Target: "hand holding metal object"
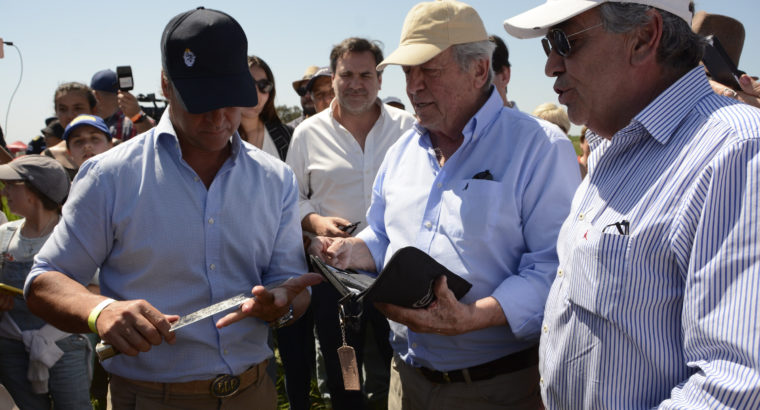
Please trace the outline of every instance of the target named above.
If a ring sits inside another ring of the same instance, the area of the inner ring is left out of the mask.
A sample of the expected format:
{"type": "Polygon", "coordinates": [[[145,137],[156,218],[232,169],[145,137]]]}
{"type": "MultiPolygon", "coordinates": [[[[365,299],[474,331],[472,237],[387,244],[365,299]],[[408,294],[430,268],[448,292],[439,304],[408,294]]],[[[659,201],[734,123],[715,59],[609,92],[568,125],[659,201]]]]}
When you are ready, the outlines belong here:
{"type": "Polygon", "coordinates": [[[23,297],[23,290],[3,283],[0,283],[0,290],[13,294],[16,296],[23,297]]]}
{"type": "MultiPolygon", "coordinates": [[[[183,316],[171,326],[170,331],[175,331],[183,327],[199,321],[234,307],[237,307],[246,300],[253,296],[249,294],[241,294],[209,306],[187,315],[183,316]]],[[[100,361],[103,361],[114,356],[120,352],[111,345],[101,341],[96,346],[96,353],[100,361]]]]}

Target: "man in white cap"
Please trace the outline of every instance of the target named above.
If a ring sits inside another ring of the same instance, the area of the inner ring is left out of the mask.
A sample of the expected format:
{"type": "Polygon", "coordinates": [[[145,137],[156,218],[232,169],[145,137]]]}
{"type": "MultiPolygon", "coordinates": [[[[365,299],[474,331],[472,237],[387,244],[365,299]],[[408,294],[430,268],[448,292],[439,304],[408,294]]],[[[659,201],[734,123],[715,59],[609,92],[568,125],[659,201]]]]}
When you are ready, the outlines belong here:
{"type": "Polygon", "coordinates": [[[504,106],[500,94],[492,85],[491,55],[494,47],[476,10],[464,3],[452,1],[419,3],[406,16],[399,47],[378,66],[401,65],[406,77],[407,93],[418,119],[414,129],[403,136],[387,153],[374,184],[372,202],[367,215],[368,226],[354,238],[317,238],[310,249],[333,265],[380,272],[397,249],[416,246],[474,285],[460,301],[455,298],[442,275],[433,286],[436,300],[428,309],[408,309],[386,304],[377,305],[391,321],[391,344],[394,350],[389,409],[453,409],[540,408],[537,343],[546,296],[557,267],[556,238],[580,178],[571,143],[556,126],[504,106]]]}
{"type": "Polygon", "coordinates": [[[507,32],[519,38],[546,36],[541,40],[548,57],[545,74],[556,78],[554,87],[572,122],[587,125],[590,149],[588,174],[574,197],[572,209],[562,228],[558,244],[560,265],[547,302],[540,346],[541,391],[547,408],[757,408],[760,400],[760,330],[758,323],[760,288],[759,218],[760,200],[760,111],[713,92],[700,62],[704,41],[690,30],[693,6],[689,0],[650,0],[609,2],[601,0],[553,0],[504,22],[507,32]]]}
{"type": "Polygon", "coordinates": [[[162,89],[170,104],[156,127],[128,142],[84,162],[62,214],[62,220],[39,254],[24,287],[30,309],[60,329],[71,332],[94,332],[123,353],[102,363],[112,375],[110,384],[113,409],[246,409],[250,408],[275,409],[277,400],[272,380],[264,370],[273,353],[266,343],[270,328],[289,324],[308,307],[309,295],[304,287],[321,281],[317,274],[306,274],[297,207],[298,192],[292,171],[280,161],[242,142],[237,132],[243,107],[257,105],[257,92],[247,64],[247,40],[242,28],[230,15],[200,8],[176,15],[165,28],[161,43],[163,64],[162,89]],[[184,315],[243,293],[247,297],[232,313],[221,312],[173,332],[170,323],[184,315]],[[90,294],[84,286],[99,267],[101,295],[90,294]]]}

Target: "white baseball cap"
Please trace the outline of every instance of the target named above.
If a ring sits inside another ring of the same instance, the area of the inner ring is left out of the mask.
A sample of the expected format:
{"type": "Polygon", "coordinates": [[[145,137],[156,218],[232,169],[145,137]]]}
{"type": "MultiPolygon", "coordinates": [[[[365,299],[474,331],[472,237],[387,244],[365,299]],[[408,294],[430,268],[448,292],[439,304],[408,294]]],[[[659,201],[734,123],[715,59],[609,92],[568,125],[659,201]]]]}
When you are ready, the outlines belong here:
{"type": "Polygon", "coordinates": [[[692,19],[692,13],[689,9],[690,0],[546,0],[545,3],[516,16],[505,20],[504,25],[505,30],[511,35],[518,38],[533,38],[545,35],[550,28],[606,2],[633,3],[650,6],[673,14],[683,19],[690,27],[692,19]]]}

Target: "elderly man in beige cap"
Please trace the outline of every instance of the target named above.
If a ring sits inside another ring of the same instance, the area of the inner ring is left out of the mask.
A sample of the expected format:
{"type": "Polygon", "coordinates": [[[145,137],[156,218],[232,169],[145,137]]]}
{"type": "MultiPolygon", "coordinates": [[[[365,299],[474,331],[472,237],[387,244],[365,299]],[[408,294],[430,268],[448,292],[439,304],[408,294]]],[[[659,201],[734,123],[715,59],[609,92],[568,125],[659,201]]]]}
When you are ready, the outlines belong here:
{"type": "Polygon", "coordinates": [[[389,404],[390,409],[459,409],[540,408],[537,343],[547,291],[557,269],[556,238],[580,177],[571,143],[556,126],[504,106],[500,94],[492,85],[491,60],[493,45],[476,10],[462,2],[449,1],[420,3],[410,11],[404,23],[400,46],[378,66],[401,65],[406,77],[408,96],[418,117],[417,124],[389,150],[375,180],[371,205],[367,214],[368,226],[354,238],[316,238],[309,250],[335,266],[380,271],[398,249],[414,245],[472,284],[471,290],[458,301],[442,276],[432,285],[436,300],[429,308],[408,309],[386,304],[377,305],[391,321],[393,358],[389,404]]]}
{"type": "Polygon", "coordinates": [[[545,74],[556,79],[554,87],[574,123],[588,125],[587,139],[591,150],[587,175],[576,194],[558,240],[559,268],[547,301],[540,345],[541,391],[547,408],[595,409],[648,408],[675,409],[759,408],[760,400],[760,334],[759,318],[760,282],[759,222],[760,196],[760,111],[713,92],[701,65],[703,39],[691,31],[693,3],[688,0],[605,1],[601,0],[548,0],[544,4],[504,22],[507,32],[521,38],[545,36],[542,40],[547,57],[545,74]]]}

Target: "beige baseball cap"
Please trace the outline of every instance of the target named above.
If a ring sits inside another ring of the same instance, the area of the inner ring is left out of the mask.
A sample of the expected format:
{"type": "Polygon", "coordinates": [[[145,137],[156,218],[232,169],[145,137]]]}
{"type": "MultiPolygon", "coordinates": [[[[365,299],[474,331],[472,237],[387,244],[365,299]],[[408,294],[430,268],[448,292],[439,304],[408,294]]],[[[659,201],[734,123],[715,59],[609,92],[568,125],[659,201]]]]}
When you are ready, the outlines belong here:
{"type": "Polygon", "coordinates": [[[413,7],[406,17],[403,27],[399,47],[394,51],[377,66],[378,71],[391,64],[413,66],[425,63],[452,45],[488,40],[488,35],[481,19],[476,11],[470,6],[462,2],[449,0],[440,0],[420,3],[413,7]]]}
{"type": "Polygon", "coordinates": [[[609,1],[621,3],[633,3],[645,5],[669,12],[681,18],[691,26],[692,18],[692,13],[689,9],[690,0],[546,0],[545,3],[516,16],[505,20],[504,25],[505,30],[511,35],[518,38],[532,38],[545,35],[548,29],[582,13],[609,1]]]}

